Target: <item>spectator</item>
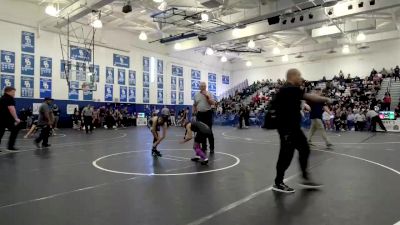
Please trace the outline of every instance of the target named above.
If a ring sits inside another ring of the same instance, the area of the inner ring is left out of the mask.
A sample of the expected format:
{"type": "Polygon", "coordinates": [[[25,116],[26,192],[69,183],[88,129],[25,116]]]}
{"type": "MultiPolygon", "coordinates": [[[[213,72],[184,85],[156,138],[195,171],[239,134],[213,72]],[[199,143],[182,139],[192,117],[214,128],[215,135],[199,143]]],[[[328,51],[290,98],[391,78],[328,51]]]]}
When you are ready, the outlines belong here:
{"type": "Polygon", "coordinates": [[[384,97],[383,100],[383,105],[382,110],[385,111],[390,111],[391,107],[391,103],[392,99],[391,98],[390,93],[386,92],[384,97]]]}
{"type": "Polygon", "coordinates": [[[58,128],[59,117],[60,115],[60,110],[59,108],[55,103],[52,107],[52,109],[54,117],[54,122],[53,127],[56,131],[58,128]]]}

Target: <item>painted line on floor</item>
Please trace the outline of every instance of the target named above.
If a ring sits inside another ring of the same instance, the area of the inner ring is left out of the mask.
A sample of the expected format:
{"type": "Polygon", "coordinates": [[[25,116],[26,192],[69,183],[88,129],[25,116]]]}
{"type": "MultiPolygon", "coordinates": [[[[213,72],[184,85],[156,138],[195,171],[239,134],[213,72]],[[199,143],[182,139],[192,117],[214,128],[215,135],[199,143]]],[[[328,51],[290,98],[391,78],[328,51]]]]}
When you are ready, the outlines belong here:
{"type": "Polygon", "coordinates": [[[179,156],[167,155],[163,154],[163,158],[165,156],[172,158],[182,159],[187,160],[191,160],[191,158],[188,158],[179,156]]]}
{"type": "Polygon", "coordinates": [[[400,221],[398,221],[398,222],[393,225],[400,225],[400,221]]]}
{"type": "Polygon", "coordinates": [[[65,192],[58,193],[42,197],[34,199],[23,201],[21,201],[10,204],[0,206],[0,210],[3,209],[11,207],[18,206],[30,203],[46,200],[63,196],[70,194],[88,190],[90,190],[106,186],[116,184],[141,178],[140,176],[135,176],[137,177],[131,177],[126,179],[118,180],[113,182],[109,182],[91,186],[89,186],[73,190],[65,192]]]}
{"type": "Polygon", "coordinates": [[[186,160],[183,160],[174,158],[166,157],[163,155],[162,158],[165,159],[171,160],[175,161],[186,162],[186,160]]]}

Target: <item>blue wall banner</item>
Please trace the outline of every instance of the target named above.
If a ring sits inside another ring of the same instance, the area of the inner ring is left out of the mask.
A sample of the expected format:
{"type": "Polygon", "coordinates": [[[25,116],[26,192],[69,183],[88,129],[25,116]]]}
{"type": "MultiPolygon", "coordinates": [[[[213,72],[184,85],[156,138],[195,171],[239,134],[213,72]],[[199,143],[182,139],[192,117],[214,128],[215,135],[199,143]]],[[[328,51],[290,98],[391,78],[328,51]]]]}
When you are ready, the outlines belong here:
{"type": "Polygon", "coordinates": [[[91,60],[91,50],[87,48],[84,48],[70,45],[70,58],[76,60],[90,62],[91,60]]]}
{"type": "Polygon", "coordinates": [[[222,75],[222,84],[229,84],[230,82],[230,77],[226,75],[222,75]]]}
{"type": "Polygon", "coordinates": [[[0,83],[1,92],[3,92],[3,89],[8,86],[15,87],[15,79],[14,75],[8,75],[2,74],[1,77],[1,85],[0,83]]]}
{"type": "Polygon", "coordinates": [[[128,68],[130,67],[130,57],[128,56],[121,55],[117,54],[113,54],[113,65],[117,67],[121,67],[128,68]]]}
{"type": "Polygon", "coordinates": [[[26,54],[22,54],[21,57],[21,74],[24,75],[28,75],[33,76],[34,74],[34,56],[32,55],[26,54]]]}
{"type": "Polygon", "coordinates": [[[171,77],[171,90],[176,90],[177,78],[175,77],[171,77]]]}
{"type": "Polygon", "coordinates": [[[178,76],[182,77],[183,75],[183,67],[177,66],[176,65],[172,65],[172,75],[174,76],[178,76]]]}
{"type": "Polygon", "coordinates": [[[143,71],[146,72],[150,72],[150,61],[149,57],[143,57],[143,71]]]}
{"type": "Polygon", "coordinates": [[[128,101],[132,103],[135,103],[136,101],[136,88],[134,87],[129,87],[128,101]]]}
{"type": "Polygon", "coordinates": [[[124,69],[118,69],[118,84],[121,85],[126,85],[126,70],[124,69]]]}
{"type": "Polygon", "coordinates": [[[52,58],[46,57],[40,57],[40,76],[45,77],[52,77],[52,58]]]}
{"type": "Polygon", "coordinates": [[[182,105],[184,104],[184,92],[179,92],[179,104],[182,105]]]}
{"type": "Polygon", "coordinates": [[[0,72],[9,73],[15,73],[15,54],[14,52],[1,50],[1,67],[0,72]]]}
{"type": "Polygon", "coordinates": [[[129,70],[129,74],[128,83],[130,86],[136,86],[136,72],[132,70],[129,70]]]}
{"type": "Polygon", "coordinates": [[[198,91],[193,91],[192,89],[191,94],[191,99],[194,100],[195,96],[197,92],[198,91]]]}
{"type": "Polygon", "coordinates": [[[216,82],[217,81],[216,76],[216,74],[212,73],[208,73],[208,81],[211,82],[216,82]]]}
{"type": "Polygon", "coordinates": [[[161,60],[157,60],[157,74],[163,74],[164,73],[163,70],[164,72],[163,67],[164,69],[163,65],[163,61],[161,60]]]}
{"type": "Polygon", "coordinates": [[[114,84],[114,68],[112,67],[106,67],[106,83],[109,84],[114,84]]]}
{"type": "Polygon", "coordinates": [[[93,75],[93,81],[95,82],[99,82],[100,78],[99,80],[100,76],[100,69],[99,65],[94,65],[94,69],[92,64],[90,67],[90,71],[92,71],[93,75]]]}
{"type": "Polygon", "coordinates": [[[45,78],[41,77],[40,80],[40,98],[51,97],[52,95],[52,79],[50,78],[45,78]]]}
{"type": "Polygon", "coordinates": [[[109,84],[105,84],[105,96],[104,100],[107,101],[111,101],[109,102],[113,101],[113,85],[109,84]]]}
{"type": "Polygon", "coordinates": [[[216,83],[210,82],[208,84],[208,90],[211,92],[216,92],[217,87],[216,89],[216,83]]]}
{"type": "Polygon", "coordinates": [[[127,102],[127,93],[128,95],[127,91],[127,87],[125,86],[120,86],[120,102],[127,102]]]}
{"type": "Polygon", "coordinates": [[[213,99],[216,100],[217,100],[217,96],[216,92],[212,92],[210,91],[211,94],[213,99]]]}
{"type": "Polygon", "coordinates": [[[143,103],[149,103],[150,97],[150,93],[148,88],[143,88],[143,103]]]}
{"type": "Polygon", "coordinates": [[[192,91],[193,90],[199,90],[200,88],[200,82],[202,81],[198,80],[191,80],[192,91]]]}
{"type": "Polygon", "coordinates": [[[177,97],[176,99],[177,95],[176,97],[176,91],[171,91],[171,104],[176,105],[176,101],[177,97]]]}
{"type": "Polygon", "coordinates": [[[79,89],[79,81],[70,81],[69,94],[69,100],[78,100],[79,98],[79,91],[76,89],[79,89]]]}
{"type": "Polygon", "coordinates": [[[93,99],[93,92],[89,90],[87,91],[83,91],[83,100],[86,101],[92,101],[93,99]]]}
{"type": "Polygon", "coordinates": [[[143,87],[148,88],[150,85],[150,74],[146,72],[144,72],[143,75],[143,87]]]}
{"type": "Polygon", "coordinates": [[[179,91],[184,91],[184,79],[183,78],[179,78],[179,91]]]}
{"type": "Polygon", "coordinates": [[[163,75],[158,75],[157,78],[157,85],[158,89],[163,89],[163,75]]]}
{"type": "Polygon", "coordinates": [[[25,76],[21,76],[21,97],[32,98],[34,97],[34,79],[33,77],[25,76]]]}
{"type": "Polygon", "coordinates": [[[21,51],[23,52],[30,53],[34,53],[35,51],[35,34],[30,32],[22,31],[21,44],[21,51]]]}
{"type": "Polygon", "coordinates": [[[191,72],[191,78],[194,80],[201,80],[201,72],[198,70],[192,69],[191,72]]]}
{"type": "Polygon", "coordinates": [[[163,98],[164,94],[163,96],[163,90],[158,90],[157,93],[157,103],[159,104],[163,104],[163,98]]]}
{"type": "Polygon", "coordinates": [[[61,60],[60,63],[60,78],[62,79],[66,79],[66,72],[68,69],[68,65],[71,69],[71,64],[67,62],[69,61],[66,60],[61,60]]]}
{"type": "Polygon", "coordinates": [[[86,65],[85,63],[77,62],[76,63],[76,80],[81,81],[86,81],[86,65]]]}

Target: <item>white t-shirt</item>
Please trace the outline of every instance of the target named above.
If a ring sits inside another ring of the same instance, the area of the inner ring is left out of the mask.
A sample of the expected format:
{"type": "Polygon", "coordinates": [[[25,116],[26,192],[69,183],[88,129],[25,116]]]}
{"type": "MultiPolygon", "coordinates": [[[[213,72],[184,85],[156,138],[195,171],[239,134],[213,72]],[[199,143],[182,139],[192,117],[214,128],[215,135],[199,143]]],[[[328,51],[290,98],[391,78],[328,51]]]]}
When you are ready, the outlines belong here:
{"type": "Polygon", "coordinates": [[[369,110],[367,113],[367,117],[370,118],[372,118],[378,115],[378,113],[377,112],[373,110],[369,110]]]}
{"type": "Polygon", "coordinates": [[[322,115],[323,120],[325,121],[329,121],[331,117],[330,113],[329,113],[325,111],[324,111],[322,115]]]}

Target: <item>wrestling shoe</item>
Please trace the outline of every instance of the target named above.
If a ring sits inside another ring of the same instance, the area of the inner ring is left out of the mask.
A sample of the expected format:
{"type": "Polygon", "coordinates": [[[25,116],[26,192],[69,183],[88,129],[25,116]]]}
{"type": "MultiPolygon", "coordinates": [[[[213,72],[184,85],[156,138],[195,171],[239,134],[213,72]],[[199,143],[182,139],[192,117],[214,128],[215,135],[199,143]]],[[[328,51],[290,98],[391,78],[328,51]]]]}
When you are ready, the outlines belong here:
{"type": "Polygon", "coordinates": [[[288,193],[293,193],[296,191],[292,188],[291,188],[283,183],[279,184],[277,184],[273,185],[272,190],[277,192],[288,193]]]}
{"type": "Polygon", "coordinates": [[[190,161],[196,162],[200,161],[200,157],[198,156],[190,159],[192,160],[190,161]]]}
{"type": "Polygon", "coordinates": [[[209,160],[207,158],[205,159],[201,162],[201,165],[207,165],[209,160]]]}
{"type": "Polygon", "coordinates": [[[160,151],[156,150],[154,152],[155,156],[160,157],[162,157],[162,153],[161,155],[160,151]]]}

